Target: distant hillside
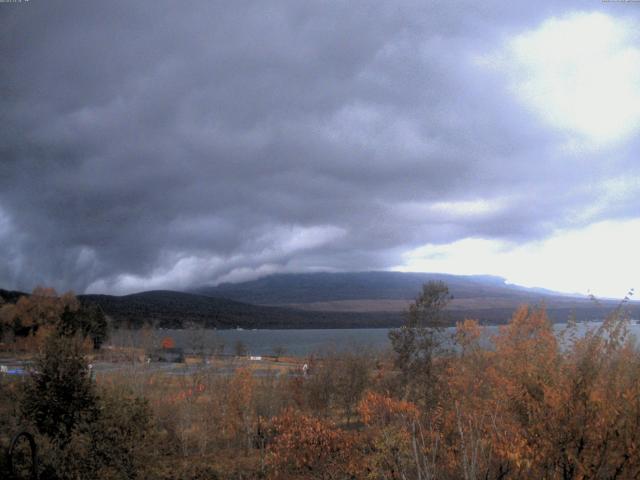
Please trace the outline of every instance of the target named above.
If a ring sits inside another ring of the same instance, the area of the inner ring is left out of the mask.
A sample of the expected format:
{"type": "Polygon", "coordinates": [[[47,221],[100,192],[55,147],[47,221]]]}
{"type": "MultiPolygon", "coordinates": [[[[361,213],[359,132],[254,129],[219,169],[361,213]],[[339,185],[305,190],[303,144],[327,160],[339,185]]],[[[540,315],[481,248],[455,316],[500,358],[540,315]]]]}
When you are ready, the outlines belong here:
{"type": "MultiPolygon", "coordinates": [[[[213,287],[204,287],[194,290],[200,294],[217,296],[254,304],[284,306],[301,310],[320,312],[379,313],[398,313],[404,311],[418,294],[423,284],[436,279],[445,282],[454,298],[449,307],[452,319],[475,318],[488,323],[504,323],[520,304],[545,305],[552,321],[565,321],[574,312],[578,320],[600,320],[618,304],[612,301],[603,301],[599,305],[584,296],[573,296],[538,288],[529,288],[508,284],[500,277],[484,275],[463,276],[446,274],[390,272],[355,272],[350,273],[327,273],[277,274],[251,281],[232,284],[226,283],[213,287]]],[[[640,316],[640,304],[634,303],[629,305],[629,309],[636,318],[640,316]]]]}
{"type": "MultiPolygon", "coordinates": [[[[397,312],[391,314],[379,312],[312,312],[286,308],[252,305],[225,299],[172,291],[148,291],[124,296],[100,295],[77,295],[82,302],[98,304],[110,318],[114,327],[129,327],[138,328],[146,324],[164,328],[182,328],[192,326],[211,328],[354,328],[367,327],[394,327],[402,324],[402,315],[397,312]]],[[[5,302],[14,303],[26,293],[0,289],[0,296],[5,302]]]]}
{"type": "Polygon", "coordinates": [[[24,292],[16,291],[12,291],[1,289],[0,290],[0,297],[4,302],[11,303],[16,303],[19,298],[20,297],[26,295],[24,292]]]}
{"type": "Polygon", "coordinates": [[[214,287],[195,288],[194,293],[222,297],[253,304],[276,305],[298,304],[352,300],[413,300],[419,292],[423,284],[433,279],[445,282],[456,299],[486,298],[537,299],[549,297],[570,298],[564,295],[539,289],[533,289],[507,284],[503,278],[485,275],[462,276],[445,274],[390,272],[355,272],[351,273],[327,273],[277,274],[242,283],[224,283],[214,287]]]}
{"type": "Polygon", "coordinates": [[[150,291],[124,296],[94,295],[79,295],[80,300],[99,304],[108,315],[114,319],[116,326],[122,325],[138,327],[146,323],[165,328],[181,328],[192,325],[203,326],[208,328],[326,328],[387,327],[396,326],[402,323],[401,314],[348,312],[314,312],[285,308],[253,305],[220,298],[170,291],[150,291]]]}
{"type": "MultiPolygon", "coordinates": [[[[78,295],[81,302],[99,304],[111,320],[113,326],[138,328],[146,324],[164,328],[184,328],[192,326],[211,328],[337,328],[387,328],[401,326],[404,319],[402,311],[353,311],[301,309],[254,305],[214,297],[171,291],[149,291],[123,296],[99,295],[78,295]]],[[[484,309],[454,310],[449,313],[452,323],[468,317],[476,318],[484,323],[505,323],[513,312],[513,308],[482,308],[484,309]]],[[[0,295],[6,302],[15,302],[22,295],[29,295],[21,292],[13,292],[0,289],[0,295]]],[[[569,313],[568,309],[556,312],[551,311],[552,319],[565,320],[569,313]]]]}
{"type": "MultiPolygon", "coordinates": [[[[578,321],[601,319],[616,306],[615,302],[602,302],[601,306],[583,297],[574,297],[539,289],[531,289],[507,284],[500,277],[388,272],[359,272],[355,273],[324,273],[272,275],[254,281],[200,288],[193,293],[184,293],[172,291],[151,291],[122,296],[98,295],[79,295],[80,301],[100,304],[115,326],[139,327],[146,324],[167,328],[181,328],[195,325],[210,328],[338,328],[395,327],[402,324],[404,311],[419,292],[422,285],[429,280],[440,280],[446,282],[454,298],[448,310],[452,323],[466,318],[475,318],[486,324],[505,324],[518,306],[524,303],[546,305],[549,316],[553,322],[564,322],[574,313],[578,321]]],[[[14,302],[24,293],[0,290],[0,297],[9,302],[14,302]]],[[[634,303],[628,306],[634,318],[640,318],[640,304],[634,303]]]]}

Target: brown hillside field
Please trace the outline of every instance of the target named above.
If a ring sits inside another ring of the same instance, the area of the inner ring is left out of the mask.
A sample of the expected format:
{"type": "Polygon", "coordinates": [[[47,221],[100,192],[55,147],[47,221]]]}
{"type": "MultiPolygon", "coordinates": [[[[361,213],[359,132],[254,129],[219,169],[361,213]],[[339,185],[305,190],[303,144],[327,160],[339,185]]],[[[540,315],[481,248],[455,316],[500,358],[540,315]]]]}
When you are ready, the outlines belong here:
{"type": "MultiPolygon", "coordinates": [[[[375,299],[360,299],[358,300],[341,300],[333,301],[289,304],[285,306],[293,308],[312,311],[343,312],[401,312],[406,311],[413,301],[409,300],[375,299]]],[[[456,311],[489,309],[500,308],[515,309],[522,304],[527,302],[530,298],[514,297],[480,297],[476,298],[454,298],[446,309],[456,311]]],[[[579,300],[571,298],[554,297],[551,304],[555,307],[577,308],[591,305],[589,300],[579,300]]]]}

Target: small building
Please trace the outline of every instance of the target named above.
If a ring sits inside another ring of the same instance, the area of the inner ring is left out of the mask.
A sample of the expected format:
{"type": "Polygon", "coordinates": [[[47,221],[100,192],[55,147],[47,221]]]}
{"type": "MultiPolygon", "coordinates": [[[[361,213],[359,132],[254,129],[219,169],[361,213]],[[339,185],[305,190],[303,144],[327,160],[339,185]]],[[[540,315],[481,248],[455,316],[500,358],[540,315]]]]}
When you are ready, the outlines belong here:
{"type": "Polygon", "coordinates": [[[183,349],[174,347],[172,348],[163,348],[154,350],[151,354],[150,357],[152,361],[162,362],[177,363],[183,363],[185,358],[183,349]]]}

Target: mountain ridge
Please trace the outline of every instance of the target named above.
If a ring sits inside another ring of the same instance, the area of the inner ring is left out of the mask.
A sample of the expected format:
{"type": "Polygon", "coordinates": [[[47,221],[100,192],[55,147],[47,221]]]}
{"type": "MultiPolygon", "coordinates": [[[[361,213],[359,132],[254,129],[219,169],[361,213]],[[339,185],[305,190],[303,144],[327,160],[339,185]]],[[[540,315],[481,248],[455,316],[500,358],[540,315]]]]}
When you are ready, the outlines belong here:
{"type": "MultiPolygon", "coordinates": [[[[587,297],[566,294],[509,284],[501,277],[486,275],[461,276],[446,274],[391,272],[362,272],[324,273],[277,274],[246,282],[227,283],[212,287],[201,287],[188,292],[165,290],[153,290],[118,296],[99,294],[77,295],[81,301],[99,304],[115,325],[137,328],[145,324],[166,328],[184,328],[192,326],[212,328],[355,328],[396,327],[402,325],[406,309],[415,298],[426,281],[438,280],[446,282],[454,298],[447,309],[452,323],[467,318],[475,318],[486,324],[505,324],[520,304],[545,305],[552,322],[565,322],[573,313],[578,321],[601,319],[619,303],[605,299],[598,305],[587,297]]],[[[23,292],[0,290],[0,297],[14,303],[23,292]]],[[[640,304],[632,301],[628,306],[634,318],[640,318],[640,304]]]]}
{"type": "Polygon", "coordinates": [[[562,293],[540,288],[530,288],[507,283],[504,278],[491,275],[459,275],[436,273],[372,271],[368,272],[327,272],[284,274],[275,274],[244,282],[230,283],[223,283],[216,286],[206,286],[189,290],[193,293],[222,297],[253,304],[272,305],[282,305],[353,300],[414,300],[422,285],[429,281],[442,281],[447,284],[454,298],[517,297],[526,300],[554,297],[586,300],[587,296],[579,296],[562,293]]]}
{"type": "Polygon", "coordinates": [[[184,292],[155,290],[121,296],[97,295],[81,295],[77,297],[83,301],[99,304],[103,310],[120,324],[128,326],[138,327],[146,323],[163,328],[182,328],[194,325],[210,328],[353,328],[366,326],[379,327],[399,326],[402,322],[401,315],[390,315],[382,313],[339,312],[311,312],[288,308],[248,304],[228,299],[184,292]]]}

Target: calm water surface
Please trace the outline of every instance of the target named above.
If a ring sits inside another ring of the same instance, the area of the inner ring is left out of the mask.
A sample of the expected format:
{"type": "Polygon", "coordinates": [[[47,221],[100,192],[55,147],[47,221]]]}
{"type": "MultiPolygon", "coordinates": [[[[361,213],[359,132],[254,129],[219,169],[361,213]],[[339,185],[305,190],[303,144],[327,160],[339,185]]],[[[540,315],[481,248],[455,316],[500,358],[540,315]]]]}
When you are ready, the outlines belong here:
{"type": "MultiPolygon", "coordinates": [[[[390,347],[388,336],[389,329],[335,329],[231,330],[206,330],[202,329],[190,330],[159,329],[150,332],[122,330],[112,333],[111,344],[118,346],[132,346],[148,348],[158,347],[164,337],[172,337],[176,346],[189,351],[198,351],[234,353],[237,342],[242,342],[250,355],[272,355],[275,347],[283,347],[288,355],[305,355],[330,349],[340,350],[349,349],[367,349],[382,350],[390,347]]],[[[595,329],[600,325],[596,321],[578,325],[578,332],[583,333],[589,329],[595,329]]],[[[491,336],[497,333],[498,327],[490,326],[485,328],[485,344],[489,345],[491,336]]],[[[640,338],[640,325],[634,324],[629,327],[630,333],[640,338]]],[[[557,324],[553,327],[559,332],[566,328],[566,324],[557,324]]],[[[446,329],[444,336],[450,339],[454,329],[446,329]]]]}

